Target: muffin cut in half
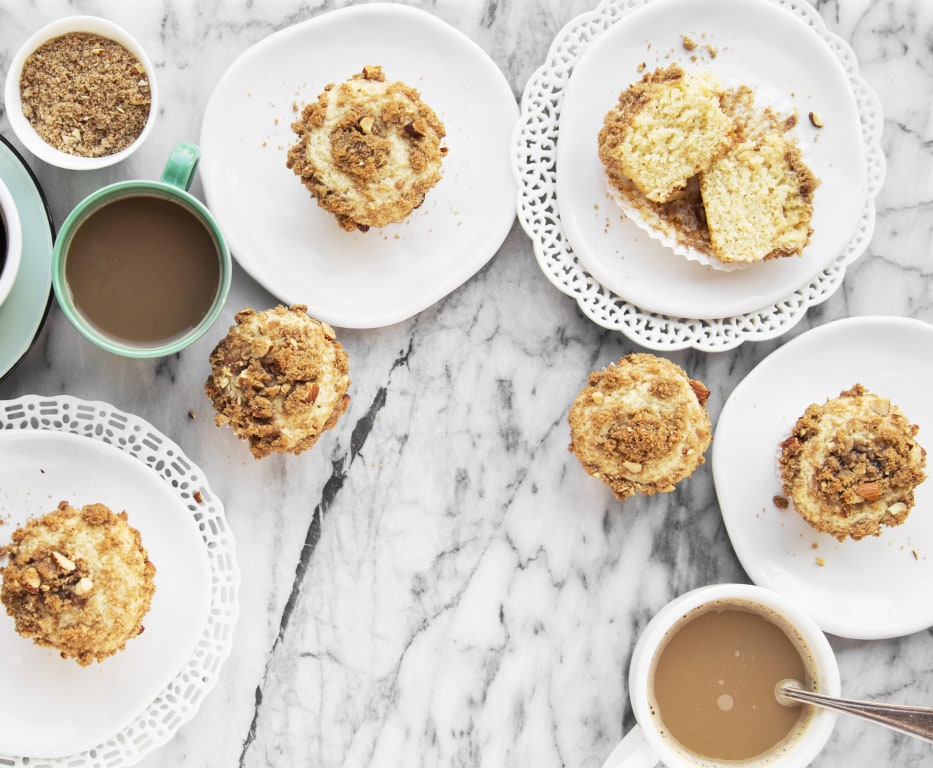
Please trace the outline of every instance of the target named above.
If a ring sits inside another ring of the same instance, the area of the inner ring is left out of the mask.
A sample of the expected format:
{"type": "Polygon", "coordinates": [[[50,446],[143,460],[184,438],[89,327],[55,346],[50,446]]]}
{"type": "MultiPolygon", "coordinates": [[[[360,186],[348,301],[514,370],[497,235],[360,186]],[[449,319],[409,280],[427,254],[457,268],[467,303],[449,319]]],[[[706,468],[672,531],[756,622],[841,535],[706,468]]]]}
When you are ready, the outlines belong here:
{"type": "Polygon", "coordinates": [[[286,164],[300,179],[322,208],[334,214],[340,227],[348,231],[365,230],[401,221],[422,204],[427,194],[441,179],[441,165],[448,148],[440,146],[446,134],[444,125],[415,89],[399,81],[388,82],[380,66],[365,66],[361,72],[339,84],[328,84],[316,100],[303,108],[299,119],[291,125],[298,139],[288,151],[286,164]]]}
{"type": "Polygon", "coordinates": [[[569,449],[577,458],[587,473],[605,482],[620,500],[636,493],[647,495],[672,491],[679,482],[692,474],[699,465],[705,462],[704,454],[711,441],[711,427],[706,407],[709,391],[701,382],[689,378],[682,368],[667,359],[644,353],[626,355],[603,370],[590,373],[587,385],[574,400],[568,415],[571,438],[569,449]]]}
{"type": "Polygon", "coordinates": [[[142,622],[150,608],[155,589],[155,567],[149,560],[138,530],[129,525],[127,512],[114,513],[107,506],[97,503],[75,508],[63,500],[55,510],[39,518],[30,520],[12,534],[12,542],[0,551],[10,559],[0,571],[3,580],[0,597],[19,634],[41,646],[57,650],[63,658],[73,658],[82,666],[101,661],[124,649],[127,641],[143,632],[142,622]]]}
{"type": "Polygon", "coordinates": [[[240,438],[248,441],[250,450],[257,459],[276,453],[298,454],[312,447],[323,432],[334,427],[349,405],[348,388],[350,384],[348,356],[330,326],[310,317],[304,305],[281,306],[258,312],[248,308],[236,314],[235,324],[209,355],[211,371],[204,388],[216,411],[215,422],[219,425],[229,425],[240,438]]]}
{"type": "Polygon", "coordinates": [[[618,104],[607,113],[598,136],[598,149],[610,195],[630,219],[684,257],[717,269],[728,270],[771,259],[801,254],[812,238],[814,193],[819,184],[789,132],[796,124],[796,116],[784,117],[767,107],[757,108],[752,90],[744,84],[727,90],[708,74],[690,75],[674,64],[648,74],[621,93],[618,104]]]}
{"type": "Polygon", "coordinates": [[[779,462],[784,495],[792,500],[795,509],[814,529],[831,534],[840,541],[880,535],[885,527],[901,525],[906,520],[915,503],[914,490],[925,478],[926,452],[915,439],[918,429],[890,399],[871,393],[858,383],[822,405],[811,404],[794,425],[790,435],[780,446],[779,462]]]}

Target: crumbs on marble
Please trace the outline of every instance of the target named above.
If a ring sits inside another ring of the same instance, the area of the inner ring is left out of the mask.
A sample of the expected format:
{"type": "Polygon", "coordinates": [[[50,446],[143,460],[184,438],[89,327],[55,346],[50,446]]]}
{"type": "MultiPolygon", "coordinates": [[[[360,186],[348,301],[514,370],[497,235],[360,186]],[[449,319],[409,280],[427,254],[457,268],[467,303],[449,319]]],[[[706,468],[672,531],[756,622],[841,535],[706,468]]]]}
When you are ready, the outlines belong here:
{"type": "Polygon", "coordinates": [[[187,414],[188,418],[191,420],[196,420],[197,416],[195,412],[190,410],[189,410],[187,414]]]}

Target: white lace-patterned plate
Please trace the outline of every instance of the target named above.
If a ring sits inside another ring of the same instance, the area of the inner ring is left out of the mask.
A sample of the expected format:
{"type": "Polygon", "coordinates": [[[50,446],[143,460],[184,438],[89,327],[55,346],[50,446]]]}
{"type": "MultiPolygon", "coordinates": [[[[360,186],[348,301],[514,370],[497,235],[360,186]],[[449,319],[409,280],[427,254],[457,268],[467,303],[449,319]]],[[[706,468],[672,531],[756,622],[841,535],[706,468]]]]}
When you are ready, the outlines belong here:
{"type": "Polygon", "coordinates": [[[194,713],[218,677],[221,664],[229,653],[237,614],[238,571],[232,534],[225,520],[222,504],[213,494],[200,470],[176,446],[146,422],[103,403],[69,398],[28,396],[0,403],[0,542],[6,543],[17,526],[54,509],[62,499],[76,505],[101,502],[115,511],[127,510],[129,523],[138,529],[156,569],[156,591],[143,634],[127,643],[125,650],[99,664],[82,667],[15,634],[12,617],[0,615],[0,674],[6,694],[0,697],[0,766],[116,768],[135,763],[146,753],[167,741],[194,713]]]}
{"type": "Polygon", "coordinates": [[[534,243],[536,256],[544,273],[560,290],[575,298],[588,316],[603,327],[619,330],[643,346],[656,349],[695,348],[714,351],[780,335],[801,319],[808,307],[823,302],[840,286],[846,267],[865,250],[875,225],[874,199],[883,181],[885,166],[880,144],[882,114],[878,99],[859,75],[855,56],[847,44],[829,31],[810,4],[801,0],[603,0],[595,11],[580,16],[565,27],[552,44],[546,63],[533,74],[524,91],[512,162],[520,184],[519,218],[534,243]],[[692,71],[712,71],[728,86],[744,82],[755,89],[760,103],[790,102],[800,115],[797,132],[808,162],[822,181],[815,200],[814,239],[802,258],[778,260],[727,273],[694,263],[676,254],[624,217],[606,191],[596,150],[596,137],[604,116],[627,85],[639,78],[638,65],[644,61],[646,72],[676,59],[692,71]],[[811,109],[822,115],[825,125],[819,133],[806,119],[811,109]],[[700,45],[691,53],[683,48],[681,35],[687,35],[700,45]]]}
{"type": "Polygon", "coordinates": [[[250,275],[283,302],[306,304],[311,315],[338,327],[375,328],[406,320],[439,300],[468,280],[495,254],[515,221],[515,182],[509,166],[510,143],[519,108],[503,73],[476,43],[432,14],[402,5],[371,3],[330,11],[270,35],[240,56],[221,78],[206,107],[201,134],[201,174],[207,199],[227,238],[234,257],[250,275]],[[427,195],[424,204],[402,222],[363,232],[341,231],[334,217],[320,208],[285,163],[287,148],[296,141],[290,125],[296,116],[292,105],[313,102],[328,83],[345,81],[368,64],[381,65],[388,80],[399,80],[417,89],[446,126],[448,153],[442,163],[443,178],[427,195]]]}
{"type": "Polygon", "coordinates": [[[718,419],[711,455],[713,477],[725,525],[740,562],[754,583],[785,594],[806,609],[827,633],[858,639],[881,639],[909,634],[933,626],[933,602],[928,597],[933,591],[933,479],[927,478],[915,491],[916,505],[902,525],[886,529],[881,536],[841,542],[810,527],[792,508],[778,509],[772,499],[782,493],[777,461],[779,445],[810,403],[822,403],[858,383],[896,404],[919,429],[917,440],[929,450],[933,445],[933,400],[929,395],[933,358],[919,351],[933,349],[933,326],[916,320],[896,317],[859,317],[832,322],[802,334],[768,356],[735,387],[718,419]]]}

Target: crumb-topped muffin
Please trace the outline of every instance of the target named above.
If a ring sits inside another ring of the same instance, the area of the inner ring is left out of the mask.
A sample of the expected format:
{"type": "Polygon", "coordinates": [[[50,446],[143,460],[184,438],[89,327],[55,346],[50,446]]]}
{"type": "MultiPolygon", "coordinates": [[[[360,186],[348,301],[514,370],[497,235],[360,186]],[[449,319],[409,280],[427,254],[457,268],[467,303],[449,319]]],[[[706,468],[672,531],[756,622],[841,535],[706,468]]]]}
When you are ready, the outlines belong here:
{"type": "Polygon", "coordinates": [[[698,76],[687,73],[676,63],[649,73],[621,93],[617,103],[605,116],[598,138],[598,153],[610,177],[621,176],[628,179],[651,201],[663,204],[684,188],[688,180],[708,166],[730,140],[732,123],[719,104],[719,83],[710,76],[698,76]]]}
{"type": "Polygon", "coordinates": [[[57,509],[37,519],[32,519],[13,533],[12,542],[0,552],[8,556],[8,564],[0,570],[2,585],[0,597],[19,634],[41,646],[57,650],[63,658],[73,658],[82,666],[101,661],[125,648],[126,642],[140,634],[155,591],[155,567],[149,560],[138,530],[129,525],[127,512],[114,513],[105,505],[97,503],[75,508],[62,500],[57,509]]]}
{"type": "Polygon", "coordinates": [[[349,359],[331,327],[309,316],[305,305],[281,306],[258,312],[246,308],[235,316],[236,323],[210,354],[211,372],[204,387],[216,410],[215,420],[218,425],[229,425],[240,438],[248,440],[250,450],[257,459],[276,453],[299,454],[313,446],[323,432],[334,427],[349,405],[349,359]]]}
{"type": "Polygon", "coordinates": [[[422,204],[427,192],[440,181],[442,159],[448,150],[440,145],[446,134],[444,125],[431,108],[423,102],[417,90],[399,81],[387,81],[381,66],[365,66],[361,72],[339,84],[329,84],[313,103],[306,105],[292,127],[298,138],[288,151],[286,164],[301,180],[321,207],[335,215],[340,226],[347,231],[362,230],[401,221],[422,204]]]}
{"type": "Polygon", "coordinates": [[[587,385],[574,400],[568,415],[571,437],[569,448],[589,474],[605,482],[620,500],[636,493],[648,495],[672,491],[677,483],[689,476],[705,461],[704,454],[711,441],[711,427],[706,407],[709,391],[701,382],[689,378],[682,368],[667,359],[644,353],[634,353],[626,356],[602,370],[590,374],[587,385]]]}
{"type": "Polygon", "coordinates": [[[849,537],[855,540],[880,534],[885,526],[895,526],[904,522],[914,505],[914,490],[925,478],[926,454],[915,438],[919,427],[910,423],[899,407],[886,398],[872,393],[858,383],[822,405],[811,404],[795,424],[790,435],[780,446],[780,469],[784,494],[793,501],[794,508],[814,528],[832,535],[841,541],[849,537]]]}

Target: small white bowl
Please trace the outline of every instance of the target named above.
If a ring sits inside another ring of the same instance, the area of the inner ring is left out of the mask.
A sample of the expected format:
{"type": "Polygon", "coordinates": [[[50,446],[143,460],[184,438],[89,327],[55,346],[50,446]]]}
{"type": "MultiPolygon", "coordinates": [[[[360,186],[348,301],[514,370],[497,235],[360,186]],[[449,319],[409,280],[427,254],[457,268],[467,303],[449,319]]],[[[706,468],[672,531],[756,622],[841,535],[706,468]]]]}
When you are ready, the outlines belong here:
{"type": "Polygon", "coordinates": [[[120,162],[132,154],[144,141],[152,129],[158,110],[158,90],[152,63],[141,45],[123,28],[105,19],[93,16],[71,16],[54,21],[34,33],[18,50],[11,61],[5,82],[4,99],[6,110],[12,129],[25,148],[38,158],[57,167],[73,170],[88,170],[102,168],[120,162]],[[134,142],[118,152],[100,157],[84,157],[60,151],[43,140],[23,114],[20,90],[20,79],[23,66],[26,58],[47,41],[72,32],[86,32],[113,40],[123,46],[137,58],[144,68],[149,82],[150,100],[150,112],[145,126],[134,142]]]}
{"type": "Polygon", "coordinates": [[[12,290],[20,267],[22,254],[22,238],[21,225],[17,207],[14,198],[0,178],[0,223],[3,227],[5,234],[5,253],[0,255],[2,266],[0,270],[0,306],[6,299],[12,290]]]}

